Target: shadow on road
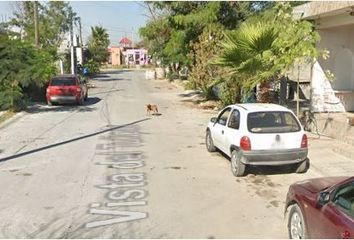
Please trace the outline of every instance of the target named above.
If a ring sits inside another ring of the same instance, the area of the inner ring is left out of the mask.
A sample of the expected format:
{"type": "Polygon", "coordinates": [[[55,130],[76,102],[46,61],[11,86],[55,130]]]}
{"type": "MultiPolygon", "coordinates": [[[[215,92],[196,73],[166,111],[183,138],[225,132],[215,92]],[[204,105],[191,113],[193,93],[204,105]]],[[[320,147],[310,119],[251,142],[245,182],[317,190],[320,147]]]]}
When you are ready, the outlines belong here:
{"type": "Polygon", "coordinates": [[[247,166],[247,173],[245,174],[264,175],[273,175],[290,174],[294,173],[296,169],[296,166],[294,165],[285,165],[283,166],[247,166]]]}
{"type": "Polygon", "coordinates": [[[127,72],[131,72],[131,70],[103,70],[105,71],[101,71],[101,73],[94,76],[94,77],[102,75],[113,74],[121,74],[127,72]]]}
{"type": "Polygon", "coordinates": [[[41,103],[36,103],[29,106],[27,108],[25,111],[29,113],[33,113],[52,112],[70,112],[74,111],[85,112],[91,112],[95,110],[97,108],[93,107],[90,107],[101,101],[101,98],[95,97],[89,97],[84,103],[84,104],[80,106],[75,103],[66,104],[62,104],[53,106],[49,106],[45,104],[41,103]]]}
{"type": "Polygon", "coordinates": [[[121,81],[131,81],[130,79],[116,78],[94,78],[93,80],[101,82],[106,82],[121,81]]]}
{"type": "MultiPolygon", "coordinates": [[[[265,165],[261,165],[257,166],[247,165],[245,175],[251,174],[256,175],[275,175],[290,174],[295,173],[297,166],[297,164],[290,164],[290,165],[270,166],[265,165]]],[[[227,155],[222,152],[218,150],[217,149],[217,153],[218,153],[230,161],[230,159],[227,155]]],[[[311,167],[309,166],[307,166],[306,172],[311,167]]]]}
{"type": "Polygon", "coordinates": [[[8,157],[0,158],[0,162],[2,162],[13,159],[21,157],[49,149],[63,145],[73,142],[81,140],[112,131],[122,128],[140,123],[152,119],[150,118],[146,118],[126,124],[111,127],[107,129],[99,131],[93,133],[78,137],[74,138],[64,141],[52,144],[46,146],[31,150],[9,156],[8,157]]]}
{"type": "Polygon", "coordinates": [[[92,93],[90,94],[91,96],[104,94],[109,93],[115,92],[124,91],[124,89],[114,89],[106,91],[92,93]]]}
{"type": "Polygon", "coordinates": [[[199,91],[191,91],[193,92],[185,93],[178,94],[178,96],[186,98],[194,97],[195,96],[199,96],[197,97],[201,96],[201,92],[199,91]]]}

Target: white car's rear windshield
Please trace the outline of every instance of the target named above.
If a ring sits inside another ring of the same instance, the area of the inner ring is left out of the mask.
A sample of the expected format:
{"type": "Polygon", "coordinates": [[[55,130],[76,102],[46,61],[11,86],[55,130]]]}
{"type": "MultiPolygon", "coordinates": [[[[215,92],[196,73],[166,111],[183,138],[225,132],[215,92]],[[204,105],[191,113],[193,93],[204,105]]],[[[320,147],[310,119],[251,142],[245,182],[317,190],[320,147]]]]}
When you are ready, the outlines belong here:
{"type": "Polygon", "coordinates": [[[266,111],[268,112],[257,112],[249,113],[247,119],[247,124],[249,132],[256,133],[279,133],[292,132],[296,132],[302,130],[297,120],[294,115],[289,112],[276,111],[272,112],[266,111]]]}

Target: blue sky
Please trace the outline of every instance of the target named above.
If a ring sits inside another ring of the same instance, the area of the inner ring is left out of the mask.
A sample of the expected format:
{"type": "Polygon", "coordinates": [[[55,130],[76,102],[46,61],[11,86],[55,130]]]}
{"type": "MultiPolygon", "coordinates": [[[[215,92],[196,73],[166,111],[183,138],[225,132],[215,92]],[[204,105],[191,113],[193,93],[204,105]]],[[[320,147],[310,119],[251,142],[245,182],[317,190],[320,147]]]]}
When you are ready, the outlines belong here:
{"type": "MultiPolygon", "coordinates": [[[[70,4],[76,13],[80,16],[82,21],[83,35],[84,41],[91,32],[90,26],[99,25],[105,28],[110,35],[111,45],[117,45],[120,39],[125,36],[131,39],[133,37],[134,42],[139,40],[138,29],[145,24],[147,17],[143,15],[146,14],[146,10],[141,6],[142,2],[128,1],[70,1],[70,4]]],[[[12,15],[14,2],[0,1],[0,22],[7,18],[8,20],[12,15]]]]}

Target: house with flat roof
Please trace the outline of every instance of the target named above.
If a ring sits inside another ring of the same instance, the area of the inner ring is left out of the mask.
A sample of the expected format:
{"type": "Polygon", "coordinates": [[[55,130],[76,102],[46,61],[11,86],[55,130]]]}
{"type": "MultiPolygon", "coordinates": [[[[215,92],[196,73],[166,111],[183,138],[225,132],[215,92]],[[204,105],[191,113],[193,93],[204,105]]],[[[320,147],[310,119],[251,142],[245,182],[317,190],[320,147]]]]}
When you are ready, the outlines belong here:
{"type": "Polygon", "coordinates": [[[122,48],[118,46],[112,46],[108,48],[109,56],[109,58],[108,63],[112,65],[113,66],[117,66],[122,65],[122,48]]]}
{"type": "Polygon", "coordinates": [[[294,16],[298,18],[313,21],[316,29],[320,35],[321,39],[317,48],[330,50],[330,58],[326,60],[320,58],[310,69],[310,75],[311,95],[310,93],[311,109],[314,112],[354,112],[354,17],[354,1],[339,1],[335,2],[319,1],[314,1],[297,6],[293,10],[294,16]],[[331,82],[324,72],[329,69],[334,75],[335,79],[331,82]]]}

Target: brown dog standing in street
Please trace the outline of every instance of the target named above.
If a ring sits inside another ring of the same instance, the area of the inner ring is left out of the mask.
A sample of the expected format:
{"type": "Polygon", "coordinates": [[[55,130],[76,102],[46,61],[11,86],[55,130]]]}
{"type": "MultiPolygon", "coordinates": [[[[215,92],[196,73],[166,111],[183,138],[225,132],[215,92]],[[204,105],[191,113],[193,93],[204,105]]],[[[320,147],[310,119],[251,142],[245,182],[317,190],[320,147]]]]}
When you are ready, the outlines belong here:
{"type": "Polygon", "coordinates": [[[150,115],[152,111],[153,114],[158,114],[158,109],[157,105],[153,104],[147,104],[146,107],[147,111],[147,115],[150,115]]]}

